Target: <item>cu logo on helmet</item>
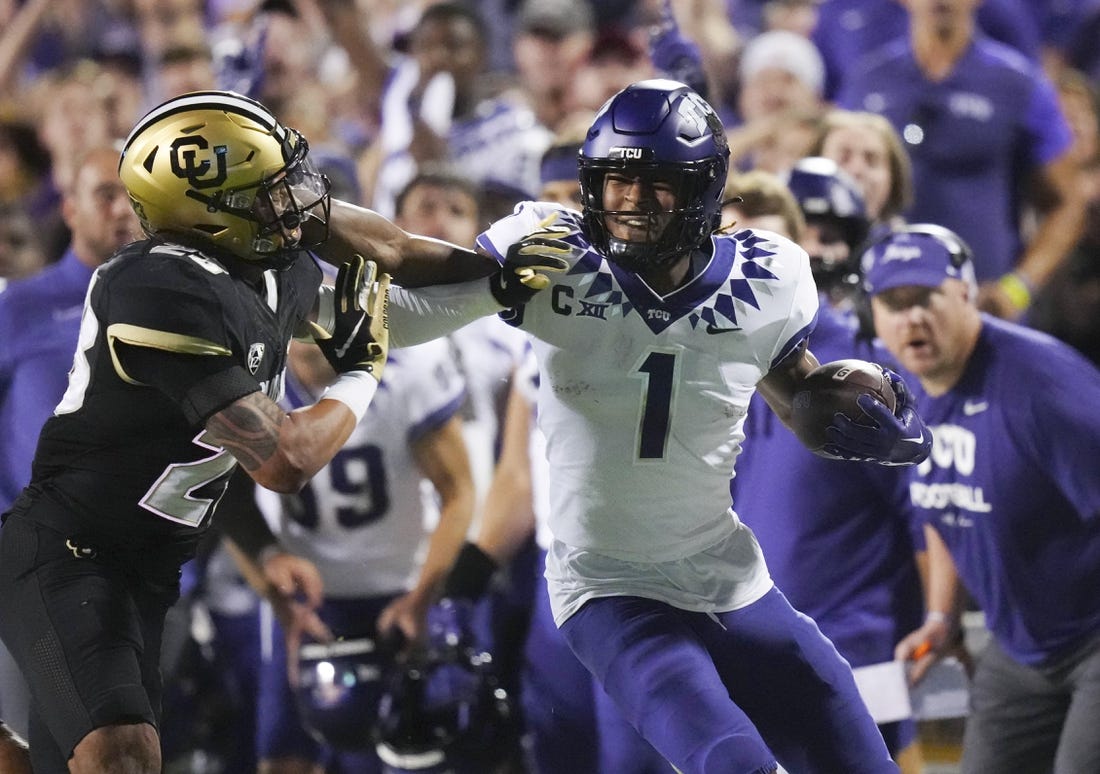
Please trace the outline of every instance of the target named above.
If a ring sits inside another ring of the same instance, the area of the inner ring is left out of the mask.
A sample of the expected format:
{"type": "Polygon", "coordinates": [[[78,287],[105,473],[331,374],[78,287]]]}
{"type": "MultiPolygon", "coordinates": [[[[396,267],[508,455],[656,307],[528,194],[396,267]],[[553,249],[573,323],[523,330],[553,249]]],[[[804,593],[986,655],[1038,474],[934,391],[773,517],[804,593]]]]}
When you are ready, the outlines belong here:
{"type": "Polygon", "coordinates": [[[205,138],[200,135],[177,138],[171,145],[170,163],[172,171],[177,177],[188,180],[193,188],[200,189],[215,187],[224,183],[227,177],[227,146],[223,145],[214,146],[211,160],[209,152],[204,154],[205,158],[199,160],[199,151],[208,151],[210,145],[205,138]]]}

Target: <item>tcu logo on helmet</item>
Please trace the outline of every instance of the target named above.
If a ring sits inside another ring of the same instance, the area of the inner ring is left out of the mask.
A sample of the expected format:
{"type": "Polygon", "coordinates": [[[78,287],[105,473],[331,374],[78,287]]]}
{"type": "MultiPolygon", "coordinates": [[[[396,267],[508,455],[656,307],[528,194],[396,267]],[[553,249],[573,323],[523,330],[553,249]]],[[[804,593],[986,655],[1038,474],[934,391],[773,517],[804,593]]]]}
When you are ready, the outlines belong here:
{"type": "Polygon", "coordinates": [[[214,163],[216,167],[213,177],[207,177],[212,165],[208,158],[198,162],[196,149],[205,150],[209,149],[209,143],[200,135],[189,137],[179,137],[172,143],[170,161],[172,172],[178,177],[188,180],[192,187],[201,189],[219,186],[227,180],[227,165],[226,158],[228,147],[224,145],[218,145],[213,148],[214,163]]]}
{"type": "Polygon", "coordinates": [[[652,149],[638,147],[620,146],[616,146],[609,149],[609,158],[625,160],[646,160],[654,158],[652,149]]]}

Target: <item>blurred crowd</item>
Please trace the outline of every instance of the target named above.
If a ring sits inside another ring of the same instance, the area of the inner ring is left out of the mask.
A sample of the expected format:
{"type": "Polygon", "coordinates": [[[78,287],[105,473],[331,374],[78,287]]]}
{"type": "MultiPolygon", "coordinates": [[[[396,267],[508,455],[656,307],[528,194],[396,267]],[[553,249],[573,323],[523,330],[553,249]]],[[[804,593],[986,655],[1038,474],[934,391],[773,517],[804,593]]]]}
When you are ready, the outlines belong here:
{"type": "Polygon", "coordinates": [[[0,202],[3,234],[0,277],[23,277],[61,256],[70,237],[58,207],[76,161],[88,149],[122,139],[141,112],[175,93],[218,87],[254,96],[307,136],[339,195],[392,217],[395,197],[421,167],[444,165],[479,186],[485,223],[538,192],[540,159],[550,145],[575,141],[595,109],[624,84],[655,75],[668,75],[702,90],[724,118],[736,167],[784,175],[797,159],[815,152],[836,158],[863,188],[874,219],[937,222],[955,230],[975,248],[984,307],[1004,317],[1027,318],[1096,354],[1087,327],[1096,307],[1096,269],[1088,249],[1097,243],[1098,140],[1096,94],[1100,57],[1090,43],[1100,25],[1098,3],[1025,3],[1018,0],[882,3],[854,0],[499,0],[397,3],[386,0],[5,0],[0,6],[0,202]],[[990,41],[996,62],[973,67],[966,92],[944,88],[948,62],[918,41],[966,25],[964,37],[990,41]],[[825,127],[838,122],[853,124],[851,142],[819,143],[825,127]],[[890,42],[916,51],[915,58],[889,53],[890,42]]]}
{"type": "MultiPolygon", "coordinates": [[[[121,142],[144,111],[181,92],[219,88],[252,96],[309,139],[312,156],[332,182],[334,196],[376,210],[411,231],[464,244],[522,200],[552,198],[580,209],[575,155],[596,110],[626,84],[656,76],[684,81],[703,94],[723,118],[732,152],[726,227],[753,220],[802,244],[813,258],[854,273],[861,248],[906,223],[936,223],[956,231],[973,253],[982,310],[1052,333],[1100,364],[1100,1],[1009,0],[297,0],[0,0],[0,288],[60,262],[69,249],[100,262],[139,233],[106,162],[88,171],[89,157],[121,142]],[[833,199],[824,204],[787,185],[806,158],[827,159],[854,195],[854,210],[833,199]]],[[[493,463],[475,457],[475,478],[493,463]]],[[[10,721],[10,703],[0,694],[0,709],[10,721]]]]}

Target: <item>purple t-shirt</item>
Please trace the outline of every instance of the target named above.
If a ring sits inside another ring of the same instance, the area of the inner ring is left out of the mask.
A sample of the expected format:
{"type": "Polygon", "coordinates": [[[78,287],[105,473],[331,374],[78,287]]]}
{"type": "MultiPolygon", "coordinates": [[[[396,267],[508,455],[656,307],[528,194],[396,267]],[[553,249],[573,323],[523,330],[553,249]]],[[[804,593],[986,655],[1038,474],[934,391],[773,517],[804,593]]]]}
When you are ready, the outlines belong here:
{"type": "Polygon", "coordinates": [[[932,525],[946,541],[962,580],[985,613],[987,626],[1005,652],[1029,666],[1052,662],[1100,633],[1100,399],[1100,372],[1073,349],[1044,334],[985,315],[978,344],[959,383],[944,396],[929,398],[912,379],[919,410],[936,438],[930,458],[911,470],[910,501],[917,518],[932,525]]]}
{"type": "MultiPolygon", "coordinates": [[[[818,6],[818,19],[812,37],[824,60],[826,72],[826,99],[834,99],[849,72],[861,57],[893,40],[906,36],[909,31],[909,15],[901,2],[874,0],[830,0],[818,6]]],[[[1028,5],[1029,0],[984,0],[977,9],[977,25],[986,35],[1015,49],[1034,61],[1038,61],[1041,51],[1038,11],[1028,5]]]]}
{"type": "MultiPolygon", "coordinates": [[[[896,642],[921,623],[922,602],[906,508],[906,479],[900,468],[823,459],[809,452],[781,422],[757,393],[752,399],[745,425],[746,437],[731,486],[735,511],[757,536],[773,579],[795,607],[813,618],[854,667],[891,660],[896,642]]],[[[854,320],[823,305],[809,347],[821,362],[853,357],[884,363],[883,354],[855,336],[854,320]]]]}
{"type": "Polygon", "coordinates": [[[1011,270],[1018,260],[1020,251],[1017,191],[1025,172],[1059,157],[1071,145],[1071,132],[1058,106],[1055,89],[1037,66],[1009,47],[979,36],[944,80],[937,82],[928,81],[917,65],[909,39],[896,40],[864,58],[852,72],[837,100],[842,107],[879,113],[886,116],[903,137],[913,165],[915,201],[906,214],[910,222],[931,222],[950,228],[964,238],[974,251],[978,280],[994,279],[1011,270]]]}
{"type": "Polygon", "coordinates": [[[12,283],[0,296],[0,403],[0,429],[3,439],[0,443],[0,512],[7,509],[30,480],[32,460],[41,428],[65,392],[77,344],[83,304],[93,270],[79,261],[70,248],[59,261],[26,280],[12,283]]]}

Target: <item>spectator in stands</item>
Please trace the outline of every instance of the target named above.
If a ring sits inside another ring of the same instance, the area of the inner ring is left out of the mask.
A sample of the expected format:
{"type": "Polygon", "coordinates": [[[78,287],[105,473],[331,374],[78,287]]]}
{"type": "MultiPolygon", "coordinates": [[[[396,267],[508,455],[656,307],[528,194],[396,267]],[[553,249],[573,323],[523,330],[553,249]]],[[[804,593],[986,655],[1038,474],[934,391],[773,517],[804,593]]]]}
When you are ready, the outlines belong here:
{"type": "MultiPolygon", "coordinates": [[[[447,163],[479,185],[492,184],[514,191],[525,199],[537,187],[538,159],[552,138],[518,92],[494,94],[485,90],[489,84],[483,76],[487,57],[486,22],[477,11],[459,2],[442,2],[428,6],[409,35],[408,55],[397,59],[391,69],[383,67],[387,85],[380,99],[381,129],[369,152],[372,181],[368,198],[371,207],[386,215],[394,215],[394,196],[412,180],[421,165],[447,163]]],[[[379,67],[378,51],[360,35],[353,47],[357,68],[379,67]]]]}
{"type": "Polygon", "coordinates": [[[1083,235],[1068,257],[1039,292],[1027,318],[1029,324],[1069,343],[1095,363],[1100,364],[1100,109],[1095,91],[1085,77],[1076,71],[1064,70],[1057,81],[1060,100],[1074,134],[1073,155],[1078,166],[1077,178],[1081,193],[1087,202],[1086,223],[1083,235]]]}
{"type": "MultiPolygon", "coordinates": [[[[530,104],[539,123],[555,132],[560,129],[560,122],[567,118],[571,109],[571,89],[577,74],[587,60],[596,40],[593,8],[589,0],[522,0],[515,17],[512,51],[520,87],[530,104]]],[[[537,188],[537,179],[530,188],[537,188]]]]}
{"type": "Polygon", "coordinates": [[[1002,317],[1017,318],[1030,304],[1031,293],[1048,279],[1080,237],[1085,207],[1074,184],[1075,167],[1069,151],[1071,138],[1051,84],[1036,65],[1017,52],[978,34],[975,17],[977,0],[911,0],[908,4],[911,34],[866,57],[851,73],[838,100],[840,106],[880,113],[887,117],[905,140],[913,163],[915,197],[906,214],[910,220],[937,223],[951,228],[977,250],[975,268],[982,289],[978,305],[1002,317]],[[1028,239],[1021,234],[1019,195],[1027,174],[1030,190],[1046,191],[1042,218],[1028,239]]]}
{"type": "MultiPolygon", "coordinates": [[[[825,97],[831,100],[836,98],[850,71],[855,68],[863,57],[892,41],[906,36],[908,21],[904,2],[880,2],[876,0],[832,0],[817,4],[818,19],[811,35],[825,62],[826,76],[825,97]]],[[[1048,15],[1055,3],[1027,3],[1022,0],[983,0],[977,11],[977,22],[982,33],[1015,49],[1035,62],[1039,61],[1041,50],[1038,17],[1048,15]],[[1047,5],[1048,9],[1038,10],[1039,5],[1047,5]]]]}
{"type": "Polygon", "coordinates": [[[46,264],[45,255],[35,233],[33,221],[25,209],[15,204],[0,204],[0,292],[4,289],[9,282],[33,275],[42,269],[46,264]]]}
{"type": "Polygon", "coordinates": [[[912,201],[912,172],[909,157],[896,131],[886,118],[875,113],[835,109],[827,112],[821,120],[818,137],[809,150],[811,154],[832,159],[860,186],[872,237],[904,222],[902,214],[912,201]]]}
{"type": "Polygon", "coordinates": [[[729,130],[731,163],[744,170],[755,168],[778,174],[785,172],[800,158],[804,156],[813,139],[817,120],[824,106],[821,100],[824,75],[822,60],[812,42],[791,32],[777,30],[763,33],[749,41],[742,55],[740,67],[740,93],[738,103],[741,125],[729,130]]]}
{"type": "MultiPolygon", "coordinates": [[[[600,32],[585,62],[577,71],[569,94],[568,111],[570,115],[578,111],[596,111],[614,94],[631,83],[649,78],[656,77],[653,66],[643,47],[628,32],[615,28],[609,28],[600,32]]],[[[563,122],[559,121],[556,125],[562,129],[563,122]]]]}
{"type": "Polygon", "coordinates": [[[730,175],[725,186],[722,225],[727,230],[738,230],[742,228],[760,228],[776,232],[796,242],[800,242],[805,225],[805,219],[800,208],[781,179],[771,173],[760,170],[753,170],[748,172],[730,175]]]}
{"type": "Polygon", "coordinates": [[[192,91],[206,90],[214,87],[215,81],[211,51],[206,44],[189,44],[181,43],[169,46],[161,53],[155,72],[156,91],[160,98],[165,99],[192,91]]]}

